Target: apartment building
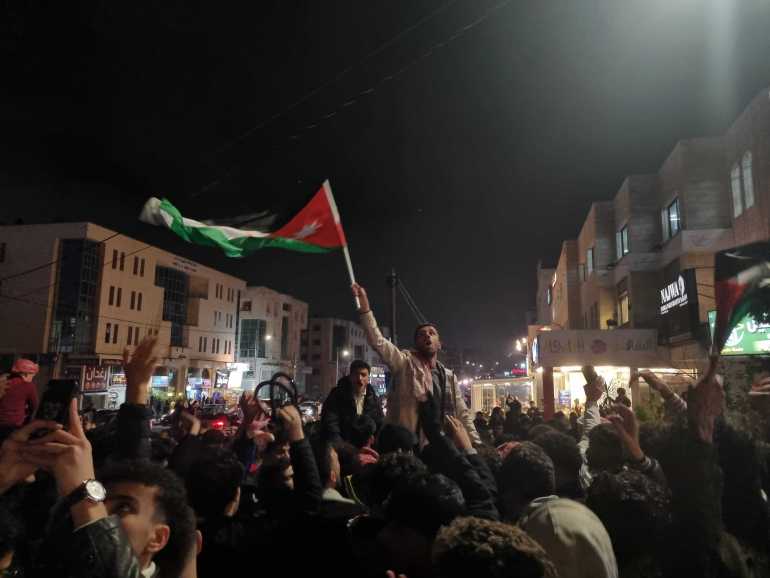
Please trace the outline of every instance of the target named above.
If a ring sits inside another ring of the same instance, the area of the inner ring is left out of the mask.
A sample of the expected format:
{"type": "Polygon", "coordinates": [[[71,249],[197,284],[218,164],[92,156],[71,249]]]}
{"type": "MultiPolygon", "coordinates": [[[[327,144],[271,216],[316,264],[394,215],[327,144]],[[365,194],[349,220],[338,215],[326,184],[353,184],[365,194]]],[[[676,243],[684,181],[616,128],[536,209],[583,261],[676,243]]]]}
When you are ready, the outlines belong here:
{"type": "Polygon", "coordinates": [[[301,353],[301,336],[307,327],[308,319],[308,304],[291,296],[280,293],[266,287],[247,287],[242,293],[239,307],[240,313],[237,361],[248,366],[248,370],[243,379],[243,388],[253,388],[260,382],[268,380],[277,372],[283,372],[293,376],[299,388],[303,389],[305,373],[300,359],[301,353]]]}
{"type": "Polygon", "coordinates": [[[235,357],[238,294],[245,289],[245,281],[91,223],[0,226],[0,323],[6,330],[0,333],[0,350],[6,363],[21,355],[42,361],[41,383],[52,375],[76,378],[95,407],[118,407],[125,394],[125,378],[122,367],[122,350],[136,346],[148,334],[158,335],[161,361],[152,381],[154,396],[212,396],[215,390],[227,389],[229,368],[235,357]]]}

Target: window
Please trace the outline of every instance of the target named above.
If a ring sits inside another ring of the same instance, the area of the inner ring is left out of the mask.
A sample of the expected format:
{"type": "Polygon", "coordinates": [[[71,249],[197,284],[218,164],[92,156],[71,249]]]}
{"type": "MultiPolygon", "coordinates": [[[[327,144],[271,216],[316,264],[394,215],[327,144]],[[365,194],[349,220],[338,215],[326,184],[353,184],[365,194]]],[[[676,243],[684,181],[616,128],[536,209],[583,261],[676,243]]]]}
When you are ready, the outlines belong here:
{"type": "Polygon", "coordinates": [[[630,251],[629,246],[628,230],[628,226],[624,225],[616,234],[616,249],[617,259],[619,260],[630,251]]]}
{"type": "Polygon", "coordinates": [[[548,305],[552,305],[552,287],[549,286],[546,290],[546,301],[548,305]]]}
{"type": "Polygon", "coordinates": [[[6,243],[4,243],[6,242],[0,243],[0,262],[4,262],[5,261],[6,249],[6,243]]]}
{"type": "Polygon", "coordinates": [[[201,336],[199,336],[199,352],[202,352],[203,348],[203,337],[201,336]]]}
{"type": "Polygon", "coordinates": [[[123,252],[121,252],[120,257],[120,270],[123,271],[125,270],[125,253],[123,252]]]}
{"type": "Polygon", "coordinates": [[[120,307],[121,306],[122,294],[122,288],[118,287],[117,290],[116,307],[120,307]]]}
{"type": "Polygon", "coordinates": [[[136,293],[135,291],[131,291],[130,304],[130,309],[133,310],[135,309],[136,301],[136,293]]]}
{"type": "Polygon", "coordinates": [[[595,329],[600,328],[599,313],[599,309],[598,302],[595,302],[592,307],[591,312],[591,327],[595,329]]]}
{"type": "Polygon", "coordinates": [[[249,300],[243,300],[241,304],[241,311],[244,312],[251,312],[252,308],[252,302],[249,300]]]}
{"type": "Polygon", "coordinates": [[[593,273],[594,267],[594,248],[592,247],[587,250],[586,257],[586,275],[589,276],[593,273]]]}
{"type": "Polygon", "coordinates": [[[619,326],[623,326],[629,322],[630,301],[629,297],[627,280],[624,280],[618,284],[617,291],[618,296],[617,301],[617,320],[619,326]]]}
{"type": "Polygon", "coordinates": [[[733,167],[731,173],[731,190],[733,199],[734,217],[738,217],[743,211],[743,206],[741,184],[741,172],[737,162],[733,167]]]}
{"type": "Polygon", "coordinates": [[[281,331],[281,359],[289,359],[289,318],[285,316],[282,318],[281,331]]]}
{"type": "Polygon", "coordinates": [[[312,330],[315,332],[319,332],[321,330],[321,326],[319,325],[314,325],[312,330]]]}
{"type": "Polygon", "coordinates": [[[112,324],[107,322],[106,326],[105,339],[105,343],[110,343],[111,337],[111,330],[112,324]]]}
{"type": "Polygon", "coordinates": [[[110,306],[114,305],[115,290],[115,286],[110,286],[109,293],[109,298],[108,302],[110,306]]]}
{"type": "Polygon", "coordinates": [[[752,154],[750,151],[746,151],[743,156],[742,161],[742,182],[744,195],[745,207],[746,209],[751,208],[754,204],[753,172],[752,167],[752,154]]]}
{"type": "Polygon", "coordinates": [[[143,277],[144,277],[145,271],[145,260],[146,259],[142,258],[140,264],[140,276],[143,277]]]}
{"type": "Polygon", "coordinates": [[[319,361],[320,359],[320,354],[312,354],[311,360],[312,359],[314,361],[319,361]]]}
{"type": "Polygon", "coordinates": [[[681,229],[681,225],[680,208],[678,198],[675,198],[666,208],[662,209],[661,217],[662,231],[662,237],[664,242],[675,236],[681,229]]]}
{"type": "Polygon", "coordinates": [[[315,346],[320,346],[321,342],[320,339],[315,339],[312,341],[312,345],[315,346]]]}
{"type": "Polygon", "coordinates": [[[127,344],[130,345],[132,344],[133,336],[133,328],[132,326],[128,326],[128,331],[127,344]]]}
{"type": "Polygon", "coordinates": [[[139,265],[139,258],[135,256],[134,258],[133,265],[133,275],[138,275],[139,265]]]}
{"type": "Polygon", "coordinates": [[[207,351],[208,347],[208,340],[207,336],[203,338],[203,347],[202,351],[205,352],[207,351]]]}
{"type": "Polygon", "coordinates": [[[119,325],[115,323],[114,327],[113,340],[113,344],[116,344],[118,339],[119,329],[119,325]]]}
{"type": "Polygon", "coordinates": [[[117,250],[113,250],[112,265],[112,269],[117,269],[118,259],[118,252],[117,250]]]}
{"type": "Polygon", "coordinates": [[[282,310],[288,312],[292,311],[291,310],[291,305],[288,303],[283,303],[282,306],[282,310]]]}
{"type": "Polygon", "coordinates": [[[137,310],[140,311],[142,310],[142,294],[143,293],[139,292],[137,298],[137,310]]]}

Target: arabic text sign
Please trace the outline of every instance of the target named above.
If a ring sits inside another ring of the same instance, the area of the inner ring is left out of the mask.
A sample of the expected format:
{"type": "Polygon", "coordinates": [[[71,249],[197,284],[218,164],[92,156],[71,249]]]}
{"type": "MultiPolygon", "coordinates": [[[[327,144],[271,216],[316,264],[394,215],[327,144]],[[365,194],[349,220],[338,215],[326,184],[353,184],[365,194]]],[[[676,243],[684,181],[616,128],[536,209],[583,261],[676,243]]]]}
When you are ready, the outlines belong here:
{"type": "MultiPolygon", "coordinates": [[[[728,338],[722,351],[722,355],[757,355],[762,354],[766,355],[770,354],[770,324],[757,322],[752,316],[746,316],[736,325],[728,338]]],[[[716,311],[709,311],[708,318],[711,331],[712,339],[716,320],[716,311]]]]}
{"type": "Polygon", "coordinates": [[[653,330],[633,329],[621,330],[585,330],[547,331],[539,333],[540,365],[547,367],[595,365],[610,365],[636,367],[655,367],[661,363],[657,342],[657,332],[653,330]]]}

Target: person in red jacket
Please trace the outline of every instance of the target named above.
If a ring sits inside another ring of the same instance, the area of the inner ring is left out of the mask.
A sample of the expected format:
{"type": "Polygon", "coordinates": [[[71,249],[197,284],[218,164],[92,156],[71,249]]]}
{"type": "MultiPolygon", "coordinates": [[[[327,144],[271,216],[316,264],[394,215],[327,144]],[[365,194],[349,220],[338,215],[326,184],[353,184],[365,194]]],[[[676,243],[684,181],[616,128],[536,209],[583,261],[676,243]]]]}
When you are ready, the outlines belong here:
{"type": "Polygon", "coordinates": [[[18,359],[13,365],[10,376],[5,385],[5,392],[0,399],[0,437],[4,438],[7,434],[23,425],[29,416],[33,416],[37,410],[38,402],[37,388],[33,380],[39,370],[39,366],[31,360],[25,359],[18,359]]]}

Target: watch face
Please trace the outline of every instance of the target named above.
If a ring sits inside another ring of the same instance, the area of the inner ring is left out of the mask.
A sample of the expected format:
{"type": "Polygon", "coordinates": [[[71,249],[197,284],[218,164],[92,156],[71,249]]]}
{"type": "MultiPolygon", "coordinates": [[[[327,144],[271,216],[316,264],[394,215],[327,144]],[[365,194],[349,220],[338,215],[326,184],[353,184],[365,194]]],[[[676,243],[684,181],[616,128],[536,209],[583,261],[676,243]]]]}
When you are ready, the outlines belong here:
{"type": "Polygon", "coordinates": [[[96,480],[90,480],[86,482],[85,487],[88,499],[95,502],[101,502],[105,500],[106,496],[106,490],[100,482],[96,480]]]}

